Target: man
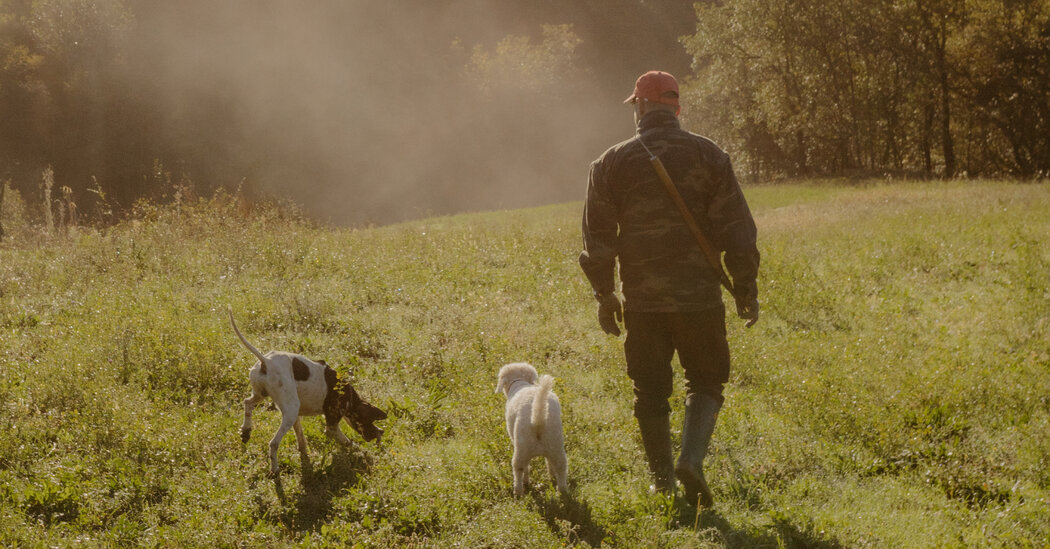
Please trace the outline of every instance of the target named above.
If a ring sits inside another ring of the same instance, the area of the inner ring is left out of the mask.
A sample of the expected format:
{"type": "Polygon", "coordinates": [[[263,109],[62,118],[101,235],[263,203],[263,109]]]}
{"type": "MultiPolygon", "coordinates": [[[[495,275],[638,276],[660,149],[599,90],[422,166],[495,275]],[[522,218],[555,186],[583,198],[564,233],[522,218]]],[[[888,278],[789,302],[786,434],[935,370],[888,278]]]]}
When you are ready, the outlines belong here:
{"type": "Polygon", "coordinates": [[[622,319],[627,335],[624,343],[627,372],[634,386],[634,414],[638,422],[649,467],[655,481],[652,489],[669,494],[676,487],[671,473],[679,479],[690,502],[709,508],[714,502],[701,468],[723,399],[723,387],[728,379],[730,360],[720,282],[720,271],[709,263],[654,168],[646,148],[661,160],[700,229],[717,251],[725,253],[725,263],[733,280],[738,315],[754,325],[759,315],[756,280],[759,263],[755,225],[726,153],[708,139],[680,129],[678,85],[672,74],[652,70],[638,78],[633,94],[624,102],[634,105],[637,135],[608,149],[591,166],[583,223],[584,250],[578,261],[594,289],[601,328],[612,336],[621,334],[617,321],[622,319]],[[676,350],[686,376],[686,398],[681,453],[676,463],[672,463],[668,400],[673,390],[672,358],[676,350]],[[624,301],[614,294],[617,259],[624,301]]]}

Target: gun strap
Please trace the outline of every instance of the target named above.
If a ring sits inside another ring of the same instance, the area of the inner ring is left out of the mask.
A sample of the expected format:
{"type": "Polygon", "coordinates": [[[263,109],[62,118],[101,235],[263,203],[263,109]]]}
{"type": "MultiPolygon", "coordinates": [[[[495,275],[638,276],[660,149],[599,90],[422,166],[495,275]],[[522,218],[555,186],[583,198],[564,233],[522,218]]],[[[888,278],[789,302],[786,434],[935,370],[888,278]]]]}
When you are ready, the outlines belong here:
{"type": "Polygon", "coordinates": [[[701,230],[669,175],[661,160],[646,147],[643,141],[642,146],[650,156],[649,160],[670,197],[677,207],[687,226],[699,245],[704,255],[713,269],[719,274],[721,284],[728,290],[731,295],[736,296],[735,289],[722,264],[720,254],[709,241],[701,230]]]}

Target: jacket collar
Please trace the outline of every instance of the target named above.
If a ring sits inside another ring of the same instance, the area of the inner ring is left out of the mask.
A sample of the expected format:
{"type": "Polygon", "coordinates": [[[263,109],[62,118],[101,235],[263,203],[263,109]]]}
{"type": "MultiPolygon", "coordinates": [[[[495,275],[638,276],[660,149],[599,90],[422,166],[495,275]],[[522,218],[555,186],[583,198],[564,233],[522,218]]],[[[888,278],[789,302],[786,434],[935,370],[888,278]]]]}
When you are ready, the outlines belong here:
{"type": "Polygon", "coordinates": [[[651,130],[660,128],[669,129],[680,129],[680,124],[678,119],[672,112],[663,110],[653,110],[645,114],[638,123],[637,132],[641,134],[651,130]]]}

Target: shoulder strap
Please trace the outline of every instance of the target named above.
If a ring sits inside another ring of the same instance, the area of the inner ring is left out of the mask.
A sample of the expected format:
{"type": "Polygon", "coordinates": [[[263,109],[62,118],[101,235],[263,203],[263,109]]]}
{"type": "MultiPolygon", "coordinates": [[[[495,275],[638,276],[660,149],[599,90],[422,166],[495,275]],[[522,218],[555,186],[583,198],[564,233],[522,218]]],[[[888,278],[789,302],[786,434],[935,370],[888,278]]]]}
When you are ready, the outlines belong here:
{"type": "Polygon", "coordinates": [[[730,294],[735,296],[735,289],[722,264],[720,254],[702,232],[670,177],[661,160],[649,150],[639,136],[639,141],[649,156],[649,160],[670,197],[677,207],[687,226],[699,245],[709,263],[719,275],[721,284],[728,290],[730,294]]]}

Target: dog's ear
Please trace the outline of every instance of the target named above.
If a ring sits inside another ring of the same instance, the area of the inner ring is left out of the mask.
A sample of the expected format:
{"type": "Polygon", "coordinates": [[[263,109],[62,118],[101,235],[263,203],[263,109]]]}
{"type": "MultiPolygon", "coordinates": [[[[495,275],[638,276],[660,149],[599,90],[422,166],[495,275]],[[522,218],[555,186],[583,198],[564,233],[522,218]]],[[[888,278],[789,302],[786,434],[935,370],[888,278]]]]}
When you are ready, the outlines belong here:
{"type": "Polygon", "coordinates": [[[376,426],[374,422],[386,418],[387,414],[380,409],[364,401],[359,399],[350,412],[344,417],[347,421],[366,441],[379,440],[384,433],[383,429],[376,426]]]}
{"type": "Polygon", "coordinates": [[[503,376],[499,376],[498,379],[497,385],[495,389],[495,393],[499,393],[503,390],[504,380],[503,376]]]}
{"type": "Polygon", "coordinates": [[[360,417],[362,417],[364,421],[372,422],[388,418],[386,413],[382,410],[362,400],[358,408],[358,413],[360,417]]]}
{"type": "Polygon", "coordinates": [[[363,400],[353,387],[348,382],[343,388],[343,417],[352,428],[356,431],[367,441],[377,440],[381,438],[384,430],[374,425],[374,422],[386,418],[387,413],[363,400]]]}

